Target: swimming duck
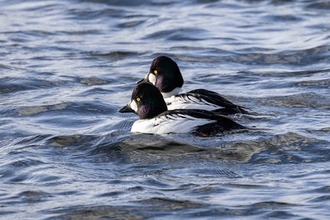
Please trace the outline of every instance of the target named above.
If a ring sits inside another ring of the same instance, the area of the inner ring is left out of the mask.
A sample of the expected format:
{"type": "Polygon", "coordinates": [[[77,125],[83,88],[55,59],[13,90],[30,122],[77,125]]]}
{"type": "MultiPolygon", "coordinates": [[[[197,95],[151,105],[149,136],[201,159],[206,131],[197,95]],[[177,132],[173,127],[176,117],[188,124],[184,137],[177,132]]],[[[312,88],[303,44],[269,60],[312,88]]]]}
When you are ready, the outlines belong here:
{"type": "Polygon", "coordinates": [[[167,105],[168,109],[202,109],[206,110],[215,111],[226,115],[240,113],[247,114],[248,112],[244,107],[234,104],[220,95],[220,94],[209,90],[203,89],[198,89],[185,93],[180,93],[182,87],[184,82],[181,72],[176,62],[170,58],[166,56],[159,56],[152,61],[149,72],[142,81],[141,79],[138,83],[143,81],[152,83],[154,85],[159,89],[164,98],[167,105]]]}
{"type": "Polygon", "coordinates": [[[170,110],[169,111],[160,90],[150,83],[146,82],[140,82],[134,89],[131,96],[131,101],[125,106],[118,111],[121,112],[134,112],[139,116],[139,120],[135,121],[131,129],[132,132],[160,134],[175,133],[193,133],[199,136],[208,136],[217,134],[226,131],[241,129],[246,129],[245,127],[218,113],[200,109],[180,109],[170,110]]]}

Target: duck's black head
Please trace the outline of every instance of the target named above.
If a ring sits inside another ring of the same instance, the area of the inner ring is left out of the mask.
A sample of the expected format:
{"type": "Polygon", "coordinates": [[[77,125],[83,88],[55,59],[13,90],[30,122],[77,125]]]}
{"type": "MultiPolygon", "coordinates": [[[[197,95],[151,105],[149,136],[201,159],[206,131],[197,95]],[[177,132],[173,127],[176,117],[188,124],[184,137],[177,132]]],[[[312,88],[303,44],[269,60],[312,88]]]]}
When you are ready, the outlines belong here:
{"type": "MultiPolygon", "coordinates": [[[[147,75],[144,80],[145,81],[149,82],[156,86],[163,94],[164,96],[164,93],[170,93],[174,90],[176,89],[180,89],[183,85],[184,81],[180,70],[176,62],[174,61],[170,58],[166,56],[159,56],[153,60],[148,74],[147,75]]],[[[172,94],[170,95],[174,95],[176,94],[172,94]]]]}
{"type": "Polygon", "coordinates": [[[158,89],[150,83],[146,82],[142,82],[138,84],[137,84],[132,93],[131,100],[126,106],[119,110],[119,112],[132,112],[132,111],[139,115],[140,119],[149,119],[154,117],[165,111],[167,111],[167,107],[162,95],[158,89]]]}

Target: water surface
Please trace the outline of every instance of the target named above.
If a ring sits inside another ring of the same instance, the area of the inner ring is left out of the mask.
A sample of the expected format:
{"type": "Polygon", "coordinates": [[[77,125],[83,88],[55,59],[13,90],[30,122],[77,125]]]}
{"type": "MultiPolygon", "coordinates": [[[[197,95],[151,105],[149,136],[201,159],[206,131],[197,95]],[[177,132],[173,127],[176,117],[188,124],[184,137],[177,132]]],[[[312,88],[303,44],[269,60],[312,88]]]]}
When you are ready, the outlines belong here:
{"type": "Polygon", "coordinates": [[[95,219],[99,218],[130,219],[211,219],[215,218],[254,219],[328,219],[330,191],[330,148],[330,65],[330,4],[326,1],[209,1],[201,0],[186,2],[172,0],[126,1],[85,0],[65,1],[16,1],[2,0],[0,16],[0,138],[0,219],[95,219]],[[145,76],[153,59],[159,55],[168,55],[178,62],[185,80],[185,91],[198,88],[206,88],[220,93],[233,102],[247,107],[256,114],[232,116],[235,121],[255,129],[245,132],[234,132],[208,138],[195,137],[189,134],[150,135],[132,134],[129,129],[138,116],[131,114],[121,114],[116,111],[128,102],[136,81],[145,76]]]}

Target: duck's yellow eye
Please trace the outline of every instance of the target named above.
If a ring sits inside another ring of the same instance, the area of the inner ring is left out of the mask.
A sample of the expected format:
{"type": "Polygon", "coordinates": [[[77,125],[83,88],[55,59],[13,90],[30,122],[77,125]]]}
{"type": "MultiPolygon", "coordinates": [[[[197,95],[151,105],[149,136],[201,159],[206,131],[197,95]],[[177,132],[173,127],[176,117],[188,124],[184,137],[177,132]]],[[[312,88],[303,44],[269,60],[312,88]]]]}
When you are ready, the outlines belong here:
{"type": "Polygon", "coordinates": [[[138,96],[136,99],[137,102],[140,102],[141,100],[138,96]]]}
{"type": "Polygon", "coordinates": [[[159,71],[155,70],[153,71],[156,76],[158,73],[158,72],[159,71]]]}

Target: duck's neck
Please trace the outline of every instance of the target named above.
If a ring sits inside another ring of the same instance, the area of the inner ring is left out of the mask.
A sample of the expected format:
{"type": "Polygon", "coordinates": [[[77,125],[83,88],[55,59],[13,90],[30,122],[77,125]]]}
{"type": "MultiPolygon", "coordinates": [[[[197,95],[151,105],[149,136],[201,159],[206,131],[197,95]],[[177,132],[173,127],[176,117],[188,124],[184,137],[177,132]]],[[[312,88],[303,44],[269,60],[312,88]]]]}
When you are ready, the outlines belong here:
{"type": "Polygon", "coordinates": [[[176,87],[176,88],[169,92],[161,92],[163,97],[166,98],[179,94],[181,91],[182,90],[181,87],[176,87]]]}

